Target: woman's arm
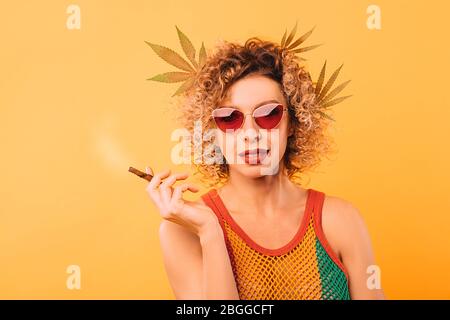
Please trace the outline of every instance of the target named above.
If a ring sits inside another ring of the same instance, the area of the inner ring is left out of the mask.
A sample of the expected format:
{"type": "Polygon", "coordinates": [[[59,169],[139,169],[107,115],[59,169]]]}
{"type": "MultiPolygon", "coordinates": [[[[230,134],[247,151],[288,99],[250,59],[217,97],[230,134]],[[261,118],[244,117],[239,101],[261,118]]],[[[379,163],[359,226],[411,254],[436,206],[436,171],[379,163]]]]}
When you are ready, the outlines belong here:
{"type": "Polygon", "coordinates": [[[202,285],[204,299],[222,299],[239,300],[239,296],[236,285],[229,257],[225,243],[222,230],[217,220],[217,223],[213,223],[210,227],[205,229],[200,235],[200,240],[202,251],[203,272],[202,285]]]}
{"type": "Polygon", "coordinates": [[[163,253],[164,262],[169,281],[174,292],[176,299],[233,299],[239,299],[235,281],[223,236],[219,223],[212,223],[202,229],[198,236],[185,228],[175,223],[163,219],[160,226],[160,241],[163,253]]]}
{"type": "MultiPolygon", "coordinates": [[[[199,188],[193,184],[187,182],[174,186],[177,181],[184,180],[188,177],[188,173],[177,173],[171,174],[170,168],[153,175],[146,188],[147,193],[158,209],[160,214],[163,219],[160,225],[159,232],[161,248],[163,252],[163,259],[170,283],[177,299],[239,299],[235,281],[221,228],[218,220],[212,209],[207,206],[201,198],[196,202],[183,200],[183,193],[187,191],[198,192],[199,188]]],[[[151,171],[147,167],[145,171],[151,171]]]]}
{"type": "Polygon", "coordinates": [[[327,196],[326,200],[323,207],[323,219],[322,223],[324,232],[331,246],[341,259],[349,274],[349,280],[350,294],[352,299],[384,299],[385,297],[381,286],[376,286],[381,283],[381,275],[376,264],[368,230],[358,209],[348,202],[339,198],[327,196]]]}

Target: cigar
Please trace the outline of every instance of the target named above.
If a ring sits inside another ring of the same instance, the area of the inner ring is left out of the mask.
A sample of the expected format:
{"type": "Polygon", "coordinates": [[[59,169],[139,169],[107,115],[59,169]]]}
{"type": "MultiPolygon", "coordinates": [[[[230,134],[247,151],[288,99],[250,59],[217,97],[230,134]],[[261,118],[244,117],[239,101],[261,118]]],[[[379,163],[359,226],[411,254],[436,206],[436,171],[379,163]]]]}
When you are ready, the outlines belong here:
{"type": "Polygon", "coordinates": [[[149,174],[148,174],[137,169],[133,167],[129,167],[128,171],[132,173],[133,173],[141,178],[146,179],[144,180],[150,181],[153,177],[153,175],[149,174]]]}

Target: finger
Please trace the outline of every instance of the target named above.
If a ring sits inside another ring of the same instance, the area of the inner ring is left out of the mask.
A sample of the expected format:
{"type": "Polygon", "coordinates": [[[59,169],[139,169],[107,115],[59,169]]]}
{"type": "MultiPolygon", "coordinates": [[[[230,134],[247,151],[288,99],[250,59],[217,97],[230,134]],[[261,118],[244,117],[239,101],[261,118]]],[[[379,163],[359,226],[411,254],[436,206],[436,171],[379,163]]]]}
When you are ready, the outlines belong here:
{"type": "Polygon", "coordinates": [[[186,179],[189,175],[189,173],[185,172],[181,173],[175,173],[171,175],[167,178],[161,183],[161,187],[164,187],[171,186],[178,180],[182,180],[186,179]]]}
{"type": "Polygon", "coordinates": [[[199,190],[199,188],[193,184],[191,183],[186,182],[175,187],[174,190],[171,201],[175,201],[175,202],[182,198],[182,193],[188,190],[189,190],[192,192],[198,192],[199,190]]]}
{"type": "Polygon", "coordinates": [[[153,170],[148,166],[145,168],[145,171],[146,173],[151,175],[154,176],[153,170]]]}
{"type": "Polygon", "coordinates": [[[166,179],[162,182],[159,189],[160,191],[162,201],[165,205],[169,205],[170,204],[170,200],[172,196],[172,190],[171,186],[178,180],[183,180],[187,178],[189,174],[187,173],[175,173],[177,174],[173,174],[166,179]]]}
{"type": "Polygon", "coordinates": [[[200,189],[197,185],[189,183],[189,185],[188,190],[195,193],[199,191],[200,189]]]}
{"type": "Polygon", "coordinates": [[[183,202],[182,196],[183,192],[184,192],[189,189],[189,183],[182,183],[184,184],[177,185],[174,189],[174,191],[171,199],[170,202],[171,207],[175,207],[181,203],[183,202]]]}
{"type": "Polygon", "coordinates": [[[147,185],[146,189],[150,196],[156,201],[161,201],[161,198],[159,193],[157,189],[160,184],[162,179],[167,177],[170,173],[170,169],[167,169],[154,175],[153,177],[147,185]]]}
{"type": "Polygon", "coordinates": [[[186,182],[175,187],[173,193],[172,198],[170,201],[170,207],[172,212],[179,213],[182,209],[185,203],[184,199],[182,197],[183,193],[189,190],[193,192],[197,192],[199,189],[198,187],[190,183],[186,182]]]}
{"type": "Polygon", "coordinates": [[[162,180],[163,179],[170,175],[170,169],[165,169],[165,170],[155,174],[149,183],[148,186],[150,189],[156,189],[160,184],[162,180]]]}

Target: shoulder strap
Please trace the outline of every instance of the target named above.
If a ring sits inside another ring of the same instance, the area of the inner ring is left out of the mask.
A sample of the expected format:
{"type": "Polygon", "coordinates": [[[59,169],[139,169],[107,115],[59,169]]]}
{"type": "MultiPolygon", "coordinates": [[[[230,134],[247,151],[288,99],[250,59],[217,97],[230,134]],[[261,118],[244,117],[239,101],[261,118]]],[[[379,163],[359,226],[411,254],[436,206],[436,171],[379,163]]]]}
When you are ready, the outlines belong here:
{"type": "Polygon", "coordinates": [[[211,208],[211,209],[217,217],[223,231],[225,233],[224,221],[223,220],[224,218],[221,213],[219,208],[218,208],[216,200],[213,199],[216,190],[214,189],[210,189],[210,190],[201,196],[201,197],[207,206],[211,208]]]}
{"type": "Polygon", "coordinates": [[[313,216],[316,223],[317,230],[315,230],[320,232],[322,230],[321,226],[322,216],[322,211],[325,195],[322,191],[314,190],[313,211],[313,216]]]}
{"type": "Polygon", "coordinates": [[[210,190],[202,195],[201,196],[201,197],[207,206],[211,208],[218,218],[221,218],[221,214],[216,204],[213,200],[212,197],[213,189],[210,189],[210,190]]]}
{"type": "Polygon", "coordinates": [[[216,216],[219,222],[222,232],[222,233],[225,243],[226,248],[230,258],[231,264],[234,265],[234,257],[233,253],[224,222],[225,221],[218,206],[218,200],[216,199],[215,198],[217,194],[217,189],[213,188],[206,193],[201,196],[201,197],[207,206],[210,207],[216,216]]]}

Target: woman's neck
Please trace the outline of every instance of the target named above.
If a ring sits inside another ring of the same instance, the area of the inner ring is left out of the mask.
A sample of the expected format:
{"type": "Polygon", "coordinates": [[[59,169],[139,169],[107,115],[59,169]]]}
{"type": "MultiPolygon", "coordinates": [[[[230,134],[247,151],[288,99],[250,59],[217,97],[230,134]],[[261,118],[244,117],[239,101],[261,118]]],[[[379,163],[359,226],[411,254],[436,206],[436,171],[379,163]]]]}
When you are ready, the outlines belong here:
{"type": "Polygon", "coordinates": [[[223,187],[218,190],[220,196],[225,201],[230,212],[241,213],[252,212],[262,216],[270,217],[280,210],[287,210],[300,203],[306,200],[306,190],[304,190],[292,182],[281,168],[276,175],[263,176],[255,179],[251,179],[247,177],[235,174],[231,172],[228,181],[223,187]]]}

